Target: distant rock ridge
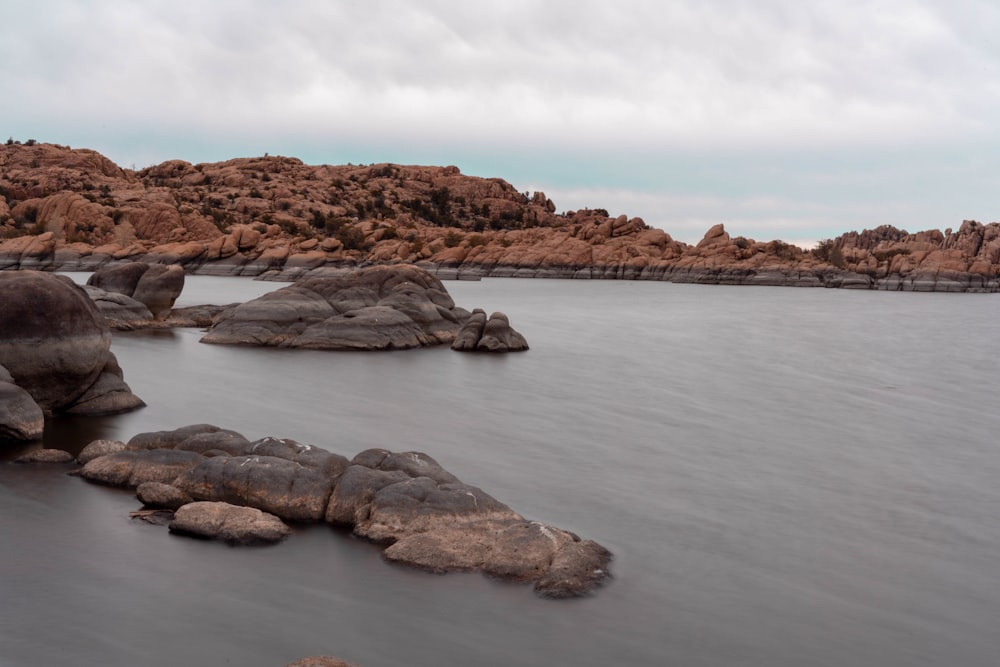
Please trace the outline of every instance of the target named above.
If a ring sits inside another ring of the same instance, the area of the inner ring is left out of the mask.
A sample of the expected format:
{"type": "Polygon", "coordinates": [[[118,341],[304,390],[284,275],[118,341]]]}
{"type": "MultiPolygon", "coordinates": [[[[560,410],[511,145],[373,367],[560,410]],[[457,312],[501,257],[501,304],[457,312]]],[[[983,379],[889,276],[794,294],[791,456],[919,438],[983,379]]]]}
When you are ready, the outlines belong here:
{"type": "Polygon", "coordinates": [[[1000,224],[964,221],[957,230],[908,232],[889,225],[842,235],[808,251],[783,242],[730,237],[722,225],[713,226],[695,246],[679,242],[662,230],[649,227],[642,219],[595,209],[556,213],[556,205],[542,193],[521,193],[503,179],[465,176],[455,167],[379,165],[310,166],[294,158],[269,156],[195,165],[176,159],[138,171],[123,169],[96,152],[49,144],[12,142],[0,148],[0,269],[88,270],[123,261],[181,265],[188,273],[255,276],[293,281],[320,267],[350,268],[376,264],[415,263],[441,278],[511,277],[656,280],[710,284],[811,286],[918,291],[997,291],[1000,287],[1000,224]]]}

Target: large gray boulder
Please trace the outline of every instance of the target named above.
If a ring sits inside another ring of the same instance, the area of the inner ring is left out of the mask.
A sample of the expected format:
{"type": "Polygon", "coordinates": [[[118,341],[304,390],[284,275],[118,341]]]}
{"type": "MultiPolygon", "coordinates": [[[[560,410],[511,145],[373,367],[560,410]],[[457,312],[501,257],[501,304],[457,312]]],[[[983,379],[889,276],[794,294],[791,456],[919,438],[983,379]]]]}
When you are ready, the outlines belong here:
{"type": "Polygon", "coordinates": [[[106,322],[94,304],[82,289],[65,276],[33,271],[2,271],[0,276],[0,365],[4,370],[0,375],[0,437],[24,440],[38,439],[38,414],[104,415],[127,411],[145,404],[132,393],[124,380],[122,371],[110,349],[111,335],[106,322]],[[31,408],[25,393],[36,406],[31,408]]]}
{"type": "Polygon", "coordinates": [[[111,340],[111,333],[96,308],[80,287],[64,276],[33,271],[0,272],[0,362],[6,368],[16,384],[29,393],[42,410],[50,413],[71,405],[91,387],[107,364],[111,340]]]}
{"type": "Polygon", "coordinates": [[[101,267],[89,277],[87,284],[105,291],[124,295],[144,305],[155,319],[163,319],[168,316],[176,300],[183,289],[185,276],[183,268],[177,265],[146,264],[139,261],[101,267]]]}
{"type": "Polygon", "coordinates": [[[202,341],[208,343],[276,346],[315,349],[370,350],[406,349],[441,344],[450,344],[469,313],[456,306],[440,280],[414,265],[368,267],[329,277],[306,278],[290,286],[267,294],[222,313],[202,341]]]}

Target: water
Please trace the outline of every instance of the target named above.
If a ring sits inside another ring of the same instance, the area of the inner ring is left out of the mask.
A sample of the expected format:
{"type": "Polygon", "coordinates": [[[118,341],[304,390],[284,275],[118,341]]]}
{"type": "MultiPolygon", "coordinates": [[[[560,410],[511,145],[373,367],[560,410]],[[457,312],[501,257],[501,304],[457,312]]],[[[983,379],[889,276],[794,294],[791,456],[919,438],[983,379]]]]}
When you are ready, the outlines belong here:
{"type": "MultiPolygon", "coordinates": [[[[383,563],[378,548],[323,526],[299,527],[289,540],[272,548],[242,549],[170,536],[165,529],[129,521],[138,504],[129,493],[90,485],[50,467],[0,464],[0,666],[231,664],[276,667],[308,654],[334,654],[370,667],[393,665],[995,665],[1000,642],[994,626],[1000,615],[1000,466],[998,394],[1000,363],[990,346],[999,321],[997,297],[585,281],[493,280],[446,284],[459,305],[505,311],[533,348],[526,354],[482,357],[437,349],[382,353],[326,353],[201,345],[198,330],[116,333],[113,345],[131,386],[150,406],[125,416],[55,422],[48,443],[72,450],[97,437],[130,438],[134,433],[208,421],[253,437],[276,434],[351,455],[371,446],[426,451],[465,481],[480,486],[521,513],[599,541],[615,553],[613,582],[589,599],[553,602],[536,598],[528,587],[494,582],[474,574],[431,575],[383,563]]],[[[183,304],[239,301],[277,284],[190,277],[183,304]]]]}

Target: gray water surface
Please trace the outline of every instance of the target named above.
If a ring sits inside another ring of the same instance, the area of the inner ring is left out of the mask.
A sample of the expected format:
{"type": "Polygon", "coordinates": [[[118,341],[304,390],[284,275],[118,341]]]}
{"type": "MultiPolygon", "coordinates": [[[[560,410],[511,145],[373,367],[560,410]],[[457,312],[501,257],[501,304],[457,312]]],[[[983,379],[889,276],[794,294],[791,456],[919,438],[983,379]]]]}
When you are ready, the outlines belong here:
{"type": "MultiPolygon", "coordinates": [[[[666,283],[490,280],[446,283],[458,305],[505,311],[533,348],[522,355],[478,356],[437,349],[381,353],[336,353],[200,345],[198,330],[116,333],[113,346],[132,388],[150,407],[112,418],[55,422],[47,443],[75,451],[95,437],[128,438],[139,432],[208,421],[256,437],[285,436],[351,456],[368,447],[426,451],[466,482],[479,486],[523,514],[597,540],[614,551],[613,581],[590,599],[557,602],[539,599],[526,587],[495,582],[474,574],[436,576],[386,564],[375,547],[323,526],[299,527],[289,540],[272,548],[240,549],[178,537],[127,517],[139,503],[127,492],[93,486],[49,466],[0,465],[0,665],[280,665],[309,654],[334,654],[368,667],[395,665],[996,665],[1000,651],[1000,489],[998,358],[990,349],[999,321],[997,296],[680,285],[666,283]]],[[[218,303],[240,300],[263,285],[189,276],[184,299],[218,303]]]]}

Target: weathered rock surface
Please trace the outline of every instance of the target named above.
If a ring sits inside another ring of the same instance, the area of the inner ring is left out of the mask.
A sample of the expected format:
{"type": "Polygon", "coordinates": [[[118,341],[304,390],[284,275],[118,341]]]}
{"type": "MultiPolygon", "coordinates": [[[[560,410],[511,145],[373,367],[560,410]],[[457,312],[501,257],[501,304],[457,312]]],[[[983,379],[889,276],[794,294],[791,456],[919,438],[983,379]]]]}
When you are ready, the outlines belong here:
{"type": "Polygon", "coordinates": [[[277,517],[251,507],[233,505],[222,502],[193,502],[178,508],[168,528],[171,532],[207,538],[223,540],[230,543],[243,545],[271,543],[280,541],[290,534],[290,529],[277,517]]]}
{"type": "Polygon", "coordinates": [[[47,448],[32,451],[14,459],[14,463],[69,463],[74,461],[73,455],[66,451],[57,449],[47,448]]]}
{"type": "Polygon", "coordinates": [[[88,295],[108,322],[109,327],[119,330],[128,330],[152,321],[153,316],[149,309],[142,303],[125,294],[109,291],[90,285],[85,285],[84,289],[88,295]]]}
{"type": "Polygon", "coordinates": [[[91,460],[81,468],[81,476],[89,481],[117,487],[134,488],[145,482],[157,482],[171,484],[184,472],[196,466],[206,459],[201,454],[178,450],[152,449],[150,450],[127,450],[109,454],[91,460]]]}
{"type": "Polygon", "coordinates": [[[81,451],[77,457],[77,463],[83,465],[94,459],[104,455],[126,450],[126,445],[123,441],[115,440],[100,439],[88,443],[81,451]]]}
{"type": "Polygon", "coordinates": [[[316,470],[286,459],[264,456],[217,456],[204,460],[177,478],[172,484],[197,500],[221,501],[256,507],[289,521],[306,522],[322,520],[335,480],[316,470]]]}
{"type": "MultiPolygon", "coordinates": [[[[194,424],[172,430],[164,431],[144,432],[132,437],[127,443],[127,448],[131,450],[154,449],[172,449],[181,445],[190,438],[204,434],[215,433],[226,430],[211,424],[194,424]]],[[[222,437],[228,437],[225,432],[222,437]]]]}
{"type": "Polygon", "coordinates": [[[41,439],[44,427],[44,416],[42,411],[29,394],[9,380],[3,379],[11,377],[4,367],[0,365],[0,440],[30,441],[41,439]]]}
{"type": "Polygon", "coordinates": [[[358,666],[335,657],[327,656],[311,656],[294,661],[284,667],[358,667],[358,666]]]}
{"type": "Polygon", "coordinates": [[[475,309],[458,334],[451,348],[460,351],[506,352],[523,351],[528,349],[528,344],[524,337],[510,326],[509,318],[503,313],[495,312],[487,319],[485,312],[480,309],[475,309]]]}
{"type": "Polygon", "coordinates": [[[423,346],[451,343],[469,313],[457,307],[439,280],[421,269],[411,266],[380,266],[361,269],[329,277],[304,279],[293,285],[264,295],[224,313],[201,341],[208,343],[278,346],[314,349],[367,350],[406,349],[423,346]]]}
{"type": "Polygon", "coordinates": [[[175,265],[171,266],[148,264],[139,261],[99,267],[89,278],[87,284],[106,291],[125,295],[144,305],[156,319],[164,319],[170,312],[173,305],[183,289],[185,273],[182,267],[175,265]]]}
{"type": "Polygon", "coordinates": [[[0,362],[8,371],[17,385],[29,393],[43,411],[52,412],[70,406],[95,382],[107,363],[111,339],[110,332],[86,294],[67,277],[33,271],[0,272],[0,340],[0,362]]]}
{"type": "Polygon", "coordinates": [[[81,415],[103,415],[126,411],[145,405],[131,391],[124,381],[122,371],[110,349],[110,330],[96,307],[83,290],[66,277],[33,271],[0,272],[0,386],[0,438],[30,440],[39,438],[39,415],[62,413],[81,415]]]}
{"type": "Polygon", "coordinates": [[[611,554],[598,544],[545,524],[527,520],[477,487],[463,483],[431,457],[421,452],[396,452],[376,448],[363,451],[350,460],[324,449],[286,439],[264,438],[251,443],[238,433],[205,423],[174,430],[138,434],[128,442],[127,449],[95,458],[84,465],[81,476],[94,482],[137,488],[137,497],[150,508],[177,509],[174,526],[182,532],[242,542],[251,539],[232,526],[258,525],[259,515],[243,515],[233,520],[231,506],[256,509],[290,523],[320,521],[349,527],[358,536],[386,545],[385,559],[433,571],[480,571],[490,576],[534,584],[537,593],[551,598],[586,595],[608,579],[611,554]],[[198,528],[188,526],[187,512],[197,517],[198,528]]]}
{"type": "Polygon", "coordinates": [[[107,355],[107,360],[96,380],[73,404],[64,410],[65,414],[78,415],[108,415],[126,412],[145,406],[144,402],[133,394],[129,386],[125,383],[123,372],[114,354],[109,351],[107,355]]]}
{"type": "Polygon", "coordinates": [[[136,486],[136,495],[138,499],[144,506],[148,507],[171,510],[175,510],[194,501],[188,494],[172,485],[159,482],[145,482],[136,486]]]}

